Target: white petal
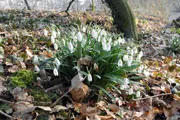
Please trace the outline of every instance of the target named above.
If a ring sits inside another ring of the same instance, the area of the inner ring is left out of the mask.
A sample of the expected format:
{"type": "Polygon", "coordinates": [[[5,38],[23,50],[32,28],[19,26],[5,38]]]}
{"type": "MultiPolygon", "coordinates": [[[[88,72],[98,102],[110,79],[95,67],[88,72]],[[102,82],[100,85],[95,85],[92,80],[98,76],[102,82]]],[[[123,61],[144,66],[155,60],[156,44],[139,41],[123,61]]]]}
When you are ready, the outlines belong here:
{"type": "Polygon", "coordinates": [[[128,61],[129,57],[128,55],[124,55],[123,57],[123,61],[128,61]]]}
{"type": "Polygon", "coordinates": [[[139,98],[141,96],[141,92],[139,91],[136,92],[136,97],[139,98]]]}
{"type": "Polygon", "coordinates": [[[123,65],[123,63],[121,59],[119,59],[118,62],[118,67],[122,67],[123,65]]]}
{"type": "Polygon", "coordinates": [[[56,35],[56,31],[53,30],[51,33],[51,34],[54,38],[58,37],[56,35]]]}
{"type": "Polygon", "coordinates": [[[33,64],[34,64],[38,65],[39,63],[39,59],[37,55],[34,55],[33,58],[33,64]]]}
{"type": "Polygon", "coordinates": [[[54,44],[55,43],[55,39],[52,35],[51,37],[51,43],[54,44]]]}
{"type": "Polygon", "coordinates": [[[58,72],[57,68],[54,68],[53,71],[54,76],[58,76],[58,72]]]}
{"type": "Polygon", "coordinates": [[[55,42],[54,44],[54,49],[57,50],[58,50],[58,46],[55,42]]]}
{"type": "Polygon", "coordinates": [[[98,33],[93,29],[91,33],[92,37],[96,39],[97,39],[98,35],[98,33]]]}
{"type": "Polygon", "coordinates": [[[55,58],[54,62],[57,68],[61,65],[61,61],[60,63],[59,59],[55,58]]]}
{"type": "Polygon", "coordinates": [[[133,89],[131,88],[128,90],[128,94],[131,95],[133,94],[133,89]]]}
{"type": "Polygon", "coordinates": [[[79,32],[77,34],[77,39],[81,42],[83,38],[82,34],[83,33],[79,32]]]}
{"type": "Polygon", "coordinates": [[[88,74],[88,81],[91,82],[92,82],[92,75],[90,74],[88,74]]]}
{"type": "Polygon", "coordinates": [[[68,47],[71,53],[72,53],[74,48],[73,47],[72,43],[70,42],[68,42],[68,47]]]}
{"type": "Polygon", "coordinates": [[[40,72],[40,70],[38,66],[36,64],[34,68],[34,69],[36,72],[40,72]]]}
{"type": "Polygon", "coordinates": [[[45,28],[44,30],[44,35],[47,36],[48,36],[48,32],[45,28]]]}

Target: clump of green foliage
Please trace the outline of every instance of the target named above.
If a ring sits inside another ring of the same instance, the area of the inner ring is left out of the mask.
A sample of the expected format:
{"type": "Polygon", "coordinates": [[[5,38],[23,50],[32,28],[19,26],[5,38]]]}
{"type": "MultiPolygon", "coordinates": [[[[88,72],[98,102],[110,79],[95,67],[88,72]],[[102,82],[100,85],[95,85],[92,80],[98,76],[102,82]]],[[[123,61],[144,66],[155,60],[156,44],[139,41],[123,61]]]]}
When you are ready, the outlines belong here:
{"type": "MultiPolygon", "coordinates": [[[[120,34],[114,34],[109,32],[98,26],[94,27],[87,26],[83,27],[84,26],[80,27],[79,26],[79,30],[73,28],[70,30],[65,32],[61,31],[54,27],[52,29],[51,41],[54,46],[54,48],[57,52],[54,58],[47,59],[42,63],[39,64],[39,68],[53,69],[54,76],[60,76],[65,81],[71,84],[72,78],[78,74],[81,74],[84,79],[84,83],[90,87],[96,90],[98,89],[102,91],[108,95],[107,88],[114,88],[118,85],[122,85],[128,89],[130,88],[129,84],[129,80],[128,78],[129,74],[137,72],[136,70],[141,64],[142,51],[138,51],[137,46],[131,42],[127,42],[120,34]]],[[[116,89],[121,89],[120,87],[116,89]]]]}
{"type": "Polygon", "coordinates": [[[16,76],[11,77],[11,84],[15,87],[21,87],[26,88],[26,87],[31,85],[34,79],[34,73],[32,71],[23,69],[23,70],[18,71],[15,75],[16,76]]]}
{"type": "Polygon", "coordinates": [[[41,90],[37,89],[32,89],[30,92],[30,94],[34,97],[35,101],[40,101],[44,102],[51,101],[50,96],[49,98],[48,94],[41,90]]]}
{"type": "Polygon", "coordinates": [[[170,49],[173,53],[178,54],[180,54],[180,38],[174,38],[173,40],[172,38],[170,49]]]}

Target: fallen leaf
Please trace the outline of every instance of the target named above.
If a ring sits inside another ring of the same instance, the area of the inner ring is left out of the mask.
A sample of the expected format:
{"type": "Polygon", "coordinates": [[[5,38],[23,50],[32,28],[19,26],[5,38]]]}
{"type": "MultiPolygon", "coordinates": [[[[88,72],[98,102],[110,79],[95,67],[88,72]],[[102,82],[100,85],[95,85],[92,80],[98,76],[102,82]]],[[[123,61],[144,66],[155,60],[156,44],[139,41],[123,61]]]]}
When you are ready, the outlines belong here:
{"type": "Polygon", "coordinates": [[[82,76],[79,72],[76,76],[75,75],[71,81],[70,94],[71,92],[72,98],[75,102],[81,102],[86,96],[88,92],[88,88],[89,89],[87,85],[86,85],[82,82],[83,80],[82,76]]]}
{"type": "Polygon", "coordinates": [[[121,109],[115,104],[111,104],[107,106],[109,107],[109,109],[113,112],[117,112],[121,109]]]}

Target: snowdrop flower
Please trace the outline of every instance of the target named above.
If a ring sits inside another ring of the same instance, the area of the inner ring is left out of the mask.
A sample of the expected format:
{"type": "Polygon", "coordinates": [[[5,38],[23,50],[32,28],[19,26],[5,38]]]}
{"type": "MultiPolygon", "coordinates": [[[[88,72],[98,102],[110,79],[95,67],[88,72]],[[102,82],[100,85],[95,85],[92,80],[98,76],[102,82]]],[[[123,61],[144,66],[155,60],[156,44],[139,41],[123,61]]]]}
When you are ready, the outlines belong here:
{"type": "Polygon", "coordinates": [[[82,29],[83,32],[86,32],[87,27],[83,26],[82,29]]]}
{"type": "Polygon", "coordinates": [[[138,73],[142,73],[142,72],[144,68],[144,66],[142,64],[138,69],[138,73]]]}
{"type": "Polygon", "coordinates": [[[51,33],[51,34],[54,38],[58,37],[56,35],[56,31],[54,29],[51,33]]]}
{"type": "Polygon", "coordinates": [[[133,89],[131,88],[128,90],[128,94],[131,95],[133,94],[133,89]]]}
{"type": "Polygon", "coordinates": [[[105,49],[107,52],[111,50],[111,43],[109,41],[106,45],[105,49]]]}
{"type": "Polygon", "coordinates": [[[92,37],[96,39],[97,39],[98,35],[98,33],[93,29],[91,33],[92,37]]]}
{"type": "Polygon", "coordinates": [[[68,42],[68,47],[71,53],[72,53],[74,48],[73,47],[72,43],[70,42],[68,42]]]}
{"type": "Polygon", "coordinates": [[[56,58],[55,57],[54,62],[57,68],[62,64],[60,62],[59,59],[56,58]]]}
{"type": "Polygon", "coordinates": [[[136,54],[138,53],[138,49],[135,47],[132,49],[135,55],[136,54]]]}
{"type": "Polygon", "coordinates": [[[124,55],[123,57],[123,61],[128,61],[129,57],[128,55],[124,55]]]}
{"type": "Polygon", "coordinates": [[[176,83],[174,78],[168,78],[168,82],[171,83],[176,83]]]}
{"type": "Polygon", "coordinates": [[[35,72],[38,72],[39,74],[40,70],[39,68],[36,64],[34,68],[35,72]]]}
{"type": "Polygon", "coordinates": [[[136,92],[136,97],[139,98],[141,96],[141,92],[139,91],[136,92]]]}
{"type": "Polygon", "coordinates": [[[130,55],[129,58],[127,62],[127,65],[130,66],[131,66],[133,59],[132,55],[131,57],[130,55]]]}
{"type": "Polygon", "coordinates": [[[138,61],[139,60],[142,58],[143,54],[143,53],[144,52],[140,51],[137,57],[138,61]]]}
{"type": "Polygon", "coordinates": [[[81,42],[83,38],[82,33],[80,32],[77,33],[77,38],[79,42],[81,42]]]}
{"type": "Polygon", "coordinates": [[[55,42],[54,44],[54,49],[57,50],[58,50],[58,46],[55,42]]]}
{"type": "Polygon", "coordinates": [[[122,67],[123,65],[123,63],[121,59],[119,59],[118,62],[118,67],[122,67]]]}
{"type": "Polygon", "coordinates": [[[39,59],[37,55],[34,55],[33,58],[33,64],[38,65],[39,63],[39,59]]]}
{"type": "Polygon", "coordinates": [[[125,89],[129,88],[129,85],[125,84],[123,85],[121,85],[120,88],[121,90],[125,90],[125,89]]]}
{"type": "Polygon", "coordinates": [[[45,36],[48,36],[48,32],[45,28],[44,31],[43,31],[45,36]]]}
{"type": "Polygon", "coordinates": [[[62,39],[62,43],[64,47],[66,43],[64,39],[62,39]]]}
{"type": "Polygon", "coordinates": [[[144,70],[143,73],[147,78],[150,74],[148,70],[144,70]]]}
{"type": "Polygon", "coordinates": [[[92,76],[89,72],[88,77],[88,81],[91,82],[92,82],[92,76]]]}
{"type": "Polygon", "coordinates": [[[128,78],[124,78],[124,85],[128,85],[130,83],[128,78]]]}
{"type": "Polygon", "coordinates": [[[54,44],[55,43],[55,39],[52,35],[51,37],[51,43],[54,44]]]}
{"type": "Polygon", "coordinates": [[[58,76],[58,72],[57,68],[54,68],[53,71],[54,76],[58,76]]]}

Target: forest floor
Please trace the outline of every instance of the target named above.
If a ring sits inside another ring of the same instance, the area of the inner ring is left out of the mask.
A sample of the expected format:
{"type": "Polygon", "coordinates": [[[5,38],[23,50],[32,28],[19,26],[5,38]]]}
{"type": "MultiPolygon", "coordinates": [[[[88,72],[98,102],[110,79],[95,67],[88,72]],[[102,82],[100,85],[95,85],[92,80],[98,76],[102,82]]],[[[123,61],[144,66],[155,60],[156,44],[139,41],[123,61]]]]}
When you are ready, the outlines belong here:
{"type": "Polygon", "coordinates": [[[52,24],[68,27],[68,26],[81,23],[88,24],[96,24],[101,25],[108,30],[114,32],[116,31],[112,23],[112,18],[102,13],[96,14],[90,12],[88,13],[71,13],[71,17],[62,17],[65,13],[40,12],[34,11],[31,12],[27,11],[0,11],[0,120],[12,119],[23,120],[64,120],[68,119],[81,120],[156,120],[180,120],[180,59],[180,50],[176,47],[180,46],[180,39],[178,45],[172,44],[173,40],[180,37],[180,29],[173,26],[169,27],[165,27],[168,23],[157,17],[149,16],[142,16],[138,15],[137,20],[138,31],[140,40],[137,43],[143,52],[143,65],[147,66],[149,72],[147,77],[144,78],[141,74],[137,75],[141,77],[138,81],[138,83],[131,86],[135,88],[138,87],[141,92],[141,97],[137,99],[126,99],[127,96],[121,96],[122,93],[114,92],[114,89],[108,90],[116,99],[113,101],[109,100],[106,95],[99,96],[95,95],[88,95],[86,100],[78,103],[73,101],[69,93],[65,94],[69,88],[58,82],[58,78],[53,76],[51,71],[41,71],[40,74],[36,74],[37,80],[33,82],[33,85],[26,85],[32,87],[15,87],[10,84],[12,84],[11,80],[15,78],[17,71],[27,72],[27,74],[21,73],[19,79],[23,76],[27,82],[33,73],[25,70],[33,71],[34,67],[31,61],[32,56],[36,55],[41,55],[50,58],[54,56],[52,55],[56,52],[53,47],[49,42],[43,42],[48,39],[43,34],[43,30],[52,24]],[[50,77],[54,79],[47,79],[50,77]],[[59,99],[57,103],[55,101],[59,99]]]}

